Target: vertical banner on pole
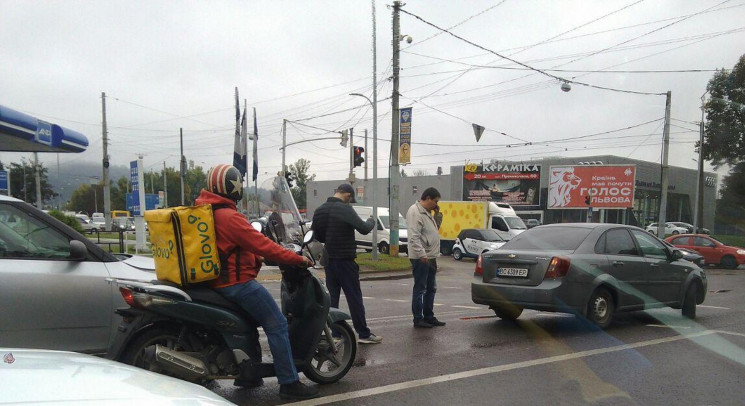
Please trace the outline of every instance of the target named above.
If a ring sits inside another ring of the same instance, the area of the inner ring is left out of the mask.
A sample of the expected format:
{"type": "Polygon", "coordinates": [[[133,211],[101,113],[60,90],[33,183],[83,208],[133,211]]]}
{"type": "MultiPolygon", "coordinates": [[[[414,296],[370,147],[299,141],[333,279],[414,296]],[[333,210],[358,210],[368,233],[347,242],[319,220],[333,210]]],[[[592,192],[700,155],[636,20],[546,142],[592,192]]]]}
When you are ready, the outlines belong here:
{"type": "Polygon", "coordinates": [[[0,195],[10,196],[9,187],[9,176],[8,171],[0,171],[0,195]]]}
{"type": "Polygon", "coordinates": [[[400,109],[400,119],[399,123],[400,127],[399,144],[399,164],[411,164],[411,130],[412,108],[410,107],[400,109]]]}

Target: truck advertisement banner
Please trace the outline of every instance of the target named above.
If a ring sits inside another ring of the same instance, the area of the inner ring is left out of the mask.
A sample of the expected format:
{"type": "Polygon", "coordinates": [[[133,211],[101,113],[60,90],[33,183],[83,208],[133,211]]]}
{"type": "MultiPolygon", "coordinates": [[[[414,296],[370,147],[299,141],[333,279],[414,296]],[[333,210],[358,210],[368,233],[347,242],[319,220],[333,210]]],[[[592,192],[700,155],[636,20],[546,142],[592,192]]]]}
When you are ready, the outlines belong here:
{"type": "Polygon", "coordinates": [[[547,209],[587,209],[587,207],[613,209],[622,209],[632,207],[633,203],[635,182],[635,165],[562,165],[550,167],[550,182],[548,190],[547,209]]]}
{"type": "Polygon", "coordinates": [[[509,164],[491,163],[482,165],[468,164],[464,167],[463,196],[463,201],[488,201],[508,203],[513,206],[540,206],[540,174],[541,166],[532,164],[509,164]]]}

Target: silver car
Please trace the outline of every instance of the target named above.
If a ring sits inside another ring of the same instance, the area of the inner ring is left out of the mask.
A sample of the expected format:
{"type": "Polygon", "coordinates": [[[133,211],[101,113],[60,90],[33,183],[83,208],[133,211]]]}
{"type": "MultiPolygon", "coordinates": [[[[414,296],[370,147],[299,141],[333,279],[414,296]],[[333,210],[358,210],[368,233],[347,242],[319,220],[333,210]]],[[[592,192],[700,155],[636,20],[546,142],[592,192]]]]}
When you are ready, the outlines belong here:
{"type": "Polygon", "coordinates": [[[106,282],[107,278],[146,280],[155,279],[154,264],[151,258],[134,257],[121,261],[70,227],[21,200],[0,195],[0,310],[0,342],[3,346],[12,347],[57,349],[104,354],[121,318],[113,312],[116,308],[126,306],[117,288],[106,282]]]}
{"type": "Polygon", "coordinates": [[[682,309],[683,316],[695,318],[697,304],[703,303],[707,290],[707,280],[704,271],[693,263],[683,260],[680,251],[668,247],[654,236],[637,227],[615,224],[576,223],[572,224],[554,224],[531,229],[515,237],[498,250],[482,254],[478,261],[472,284],[472,299],[474,303],[488,305],[500,318],[514,320],[526,309],[572,313],[584,316],[602,328],[609,326],[615,312],[639,310],[655,307],[668,306],[682,309]]]}

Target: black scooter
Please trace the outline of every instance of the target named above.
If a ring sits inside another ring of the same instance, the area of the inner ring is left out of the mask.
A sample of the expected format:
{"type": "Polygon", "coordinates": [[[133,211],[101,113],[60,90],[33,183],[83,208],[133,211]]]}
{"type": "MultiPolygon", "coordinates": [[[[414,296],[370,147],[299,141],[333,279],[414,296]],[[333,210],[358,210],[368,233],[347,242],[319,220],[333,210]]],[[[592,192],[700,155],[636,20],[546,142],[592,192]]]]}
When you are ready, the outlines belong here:
{"type": "MultiPolygon", "coordinates": [[[[182,288],[169,282],[155,281],[147,283],[113,279],[129,307],[116,310],[122,318],[118,333],[108,351],[108,358],[200,384],[213,380],[248,376],[251,380],[275,375],[273,364],[262,362],[257,322],[239,307],[210,288],[182,288]]],[[[308,269],[290,266],[279,266],[282,271],[281,294],[281,308],[288,321],[290,343],[297,370],[316,383],[323,384],[333,383],[344,377],[354,362],[357,346],[356,337],[348,322],[350,315],[329,306],[329,294],[323,283],[308,269]]],[[[300,254],[312,239],[312,231],[306,234],[302,246],[295,244],[284,245],[300,254]]]]}

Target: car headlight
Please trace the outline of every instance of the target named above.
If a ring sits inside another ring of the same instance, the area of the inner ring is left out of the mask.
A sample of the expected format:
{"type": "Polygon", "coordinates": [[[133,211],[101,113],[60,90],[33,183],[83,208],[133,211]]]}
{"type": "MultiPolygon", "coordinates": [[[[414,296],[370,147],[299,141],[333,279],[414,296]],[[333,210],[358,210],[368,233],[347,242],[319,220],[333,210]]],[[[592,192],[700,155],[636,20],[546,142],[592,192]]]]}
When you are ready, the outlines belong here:
{"type": "Polygon", "coordinates": [[[738,255],[745,255],[745,250],[742,249],[738,249],[737,252],[738,255]]]}

